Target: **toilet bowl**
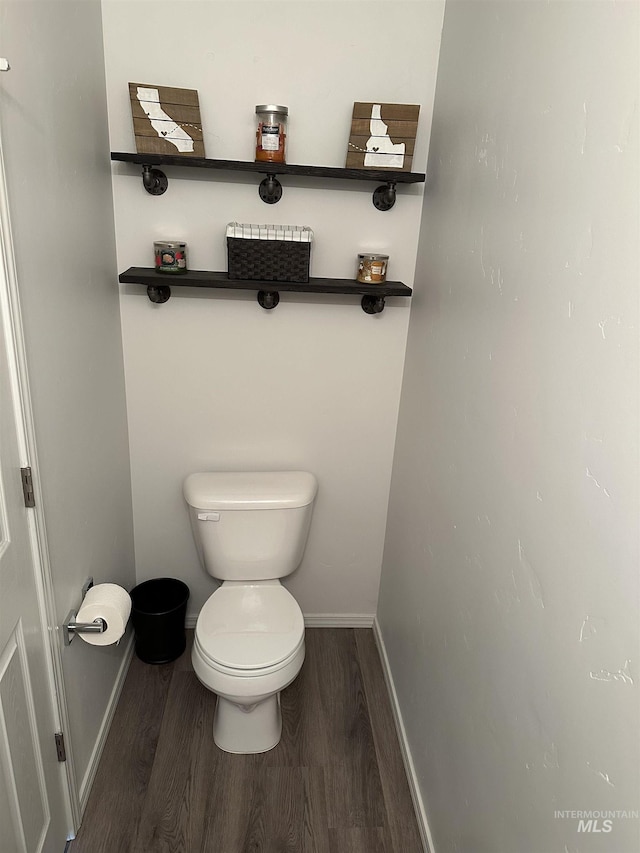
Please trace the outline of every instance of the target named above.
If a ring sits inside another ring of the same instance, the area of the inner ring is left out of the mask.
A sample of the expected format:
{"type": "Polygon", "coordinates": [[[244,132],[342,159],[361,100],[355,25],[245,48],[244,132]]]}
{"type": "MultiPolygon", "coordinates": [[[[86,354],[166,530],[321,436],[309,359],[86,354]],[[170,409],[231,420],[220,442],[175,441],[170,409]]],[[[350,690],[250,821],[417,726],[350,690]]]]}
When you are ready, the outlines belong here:
{"type": "Polygon", "coordinates": [[[194,474],[185,480],[184,490],[199,556],[208,573],[224,582],[206,601],[197,619],[192,656],[194,671],[202,684],[218,696],[213,729],[214,742],[222,750],[233,753],[262,753],[276,746],[281,736],[280,692],[296,678],[302,666],[305,654],[303,615],[296,600],[279,581],[296,569],[303,557],[317,487],[316,478],[306,472],[224,473],[194,474]]]}
{"type": "Polygon", "coordinates": [[[224,751],[236,753],[254,753],[266,751],[276,746],[281,737],[281,718],[278,694],[293,681],[301,669],[305,655],[303,615],[293,596],[276,580],[255,584],[225,581],[205,604],[197,620],[192,657],[194,671],[201,682],[218,696],[214,725],[214,742],[224,751]]]}

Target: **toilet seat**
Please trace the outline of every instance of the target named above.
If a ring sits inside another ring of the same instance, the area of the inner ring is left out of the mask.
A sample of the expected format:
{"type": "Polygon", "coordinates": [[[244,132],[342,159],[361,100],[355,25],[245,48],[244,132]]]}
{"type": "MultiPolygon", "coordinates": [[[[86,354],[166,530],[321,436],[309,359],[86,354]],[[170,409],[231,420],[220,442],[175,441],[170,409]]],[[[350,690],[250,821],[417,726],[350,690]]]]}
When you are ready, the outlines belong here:
{"type": "Polygon", "coordinates": [[[280,583],[263,584],[224,584],[208,599],[197,618],[194,644],[209,666],[222,673],[239,677],[265,675],[285,667],[295,658],[304,642],[304,622],[301,610],[295,599],[280,583]]]}
{"type": "Polygon", "coordinates": [[[296,647],[293,652],[284,659],[276,664],[264,667],[257,667],[253,669],[238,669],[233,667],[225,666],[211,657],[204,651],[196,636],[194,643],[195,652],[200,655],[203,661],[210,669],[223,675],[230,676],[236,679],[249,679],[261,676],[266,676],[284,669],[290,665],[298,657],[300,650],[304,648],[304,637],[296,647]]]}

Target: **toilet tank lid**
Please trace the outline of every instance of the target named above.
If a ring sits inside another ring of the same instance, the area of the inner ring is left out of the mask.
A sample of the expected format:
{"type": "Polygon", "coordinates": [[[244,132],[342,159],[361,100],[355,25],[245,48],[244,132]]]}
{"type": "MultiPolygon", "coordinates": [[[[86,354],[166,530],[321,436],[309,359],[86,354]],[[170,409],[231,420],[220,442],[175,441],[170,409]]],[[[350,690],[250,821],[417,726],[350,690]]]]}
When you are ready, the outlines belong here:
{"type": "Polygon", "coordinates": [[[257,510],[304,507],[313,502],[317,491],[317,481],[313,474],[301,471],[280,471],[276,472],[215,472],[190,474],[186,479],[183,490],[185,499],[190,506],[198,509],[215,510],[257,510]]]}

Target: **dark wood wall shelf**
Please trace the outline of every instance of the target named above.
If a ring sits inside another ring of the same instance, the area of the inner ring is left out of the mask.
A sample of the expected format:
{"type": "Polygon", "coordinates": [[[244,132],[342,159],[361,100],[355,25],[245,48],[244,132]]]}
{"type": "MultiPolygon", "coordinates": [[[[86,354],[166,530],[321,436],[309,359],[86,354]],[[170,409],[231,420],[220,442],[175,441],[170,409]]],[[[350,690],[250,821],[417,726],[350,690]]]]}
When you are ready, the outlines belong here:
{"type": "Polygon", "coordinates": [[[382,284],[364,284],[350,279],[324,278],[311,277],[307,283],[228,279],[228,273],[197,270],[191,270],[186,273],[164,276],[156,272],[154,268],[132,267],[119,275],[120,283],[140,284],[147,287],[147,295],[152,302],[164,303],[171,297],[171,286],[218,288],[237,290],[256,290],[259,304],[264,308],[271,309],[279,303],[279,292],[302,292],[362,295],[361,305],[364,311],[369,314],[381,313],[385,305],[385,297],[390,296],[410,297],[413,289],[398,281],[388,281],[382,284]]]}
{"type": "Polygon", "coordinates": [[[363,181],[385,182],[373,192],[373,203],[378,210],[389,210],[396,202],[396,184],[425,182],[425,173],[419,173],[381,169],[354,169],[331,167],[213,159],[178,155],[138,154],[118,152],[111,152],[111,160],[134,163],[142,166],[143,185],[150,194],[162,195],[168,187],[168,178],[157,166],[175,166],[215,170],[252,172],[266,175],[259,187],[260,198],[267,203],[275,203],[282,197],[282,187],[276,175],[293,175],[324,179],[343,179],[363,181]]]}

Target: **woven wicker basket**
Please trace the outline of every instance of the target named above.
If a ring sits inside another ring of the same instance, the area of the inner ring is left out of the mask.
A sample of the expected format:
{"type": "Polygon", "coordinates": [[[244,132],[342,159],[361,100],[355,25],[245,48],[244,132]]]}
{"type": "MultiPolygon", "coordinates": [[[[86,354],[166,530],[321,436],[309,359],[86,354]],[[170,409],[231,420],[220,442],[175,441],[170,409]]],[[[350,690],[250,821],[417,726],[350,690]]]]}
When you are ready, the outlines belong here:
{"type": "Polygon", "coordinates": [[[257,239],[227,236],[228,266],[228,278],[238,280],[257,280],[307,283],[309,279],[310,253],[311,244],[309,240],[302,242],[291,240],[269,239],[257,239]]]}

